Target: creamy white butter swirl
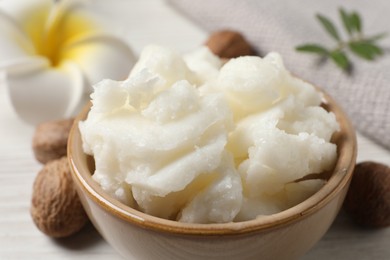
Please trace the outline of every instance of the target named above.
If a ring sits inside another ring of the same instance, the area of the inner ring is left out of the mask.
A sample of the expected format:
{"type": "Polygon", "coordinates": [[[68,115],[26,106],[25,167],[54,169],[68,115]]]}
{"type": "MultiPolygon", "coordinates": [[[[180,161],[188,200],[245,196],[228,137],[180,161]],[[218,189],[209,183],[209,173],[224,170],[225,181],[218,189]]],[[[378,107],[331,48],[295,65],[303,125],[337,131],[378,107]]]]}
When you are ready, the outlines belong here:
{"type": "Polygon", "coordinates": [[[170,50],[157,46],[147,46],[127,80],[120,82],[105,80],[96,85],[92,98],[93,105],[87,119],[80,124],[84,150],[95,157],[96,169],[93,178],[108,192],[123,202],[146,213],[160,217],[186,222],[205,223],[217,223],[252,219],[259,215],[276,213],[298,203],[312,194],[324,184],[319,180],[291,183],[307,174],[323,172],[332,168],[336,158],[336,146],[329,141],[333,133],[339,129],[334,115],[320,107],[322,96],[313,86],[292,76],[284,67],[280,55],[272,53],[263,58],[255,57],[242,57],[230,60],[225,65],[205,47],[183,57],[170,50]]]}

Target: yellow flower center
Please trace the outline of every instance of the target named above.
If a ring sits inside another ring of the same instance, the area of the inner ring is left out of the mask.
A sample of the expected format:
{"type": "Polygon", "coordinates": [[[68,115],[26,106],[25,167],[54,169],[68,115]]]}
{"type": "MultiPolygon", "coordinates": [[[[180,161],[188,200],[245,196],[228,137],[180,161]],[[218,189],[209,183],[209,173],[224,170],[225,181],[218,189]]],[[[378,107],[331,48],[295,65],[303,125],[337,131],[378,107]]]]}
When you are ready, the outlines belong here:
{"type": "Polygon", "coordinates": [[[30,17],[29,21],[25,21],[26,30],[32,41],[37,55],[47,57],[53,67],[60,65],[64,58],[68,56],[66,53],[69,45],[84,36],[92,33],[98,31],[98,25],[93,21],[80,13],[72,12],[72,8],[65,8],[60,4],[55,4],[51,10],[38,10],[30,17]]]}

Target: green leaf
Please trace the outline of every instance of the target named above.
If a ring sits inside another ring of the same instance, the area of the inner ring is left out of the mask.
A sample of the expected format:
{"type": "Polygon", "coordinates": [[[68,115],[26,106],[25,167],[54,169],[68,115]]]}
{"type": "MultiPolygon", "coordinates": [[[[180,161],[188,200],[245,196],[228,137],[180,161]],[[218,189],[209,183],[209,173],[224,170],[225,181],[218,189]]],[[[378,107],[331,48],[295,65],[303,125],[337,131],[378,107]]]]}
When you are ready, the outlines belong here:
{"type": "Polygon", "coordinates": [[[324,47],[318,44],[306,44],[298,46],[297,45],[296,50],[299,51],[303,52],[316,53],[322,55],[328,55],[329,53],[329,51],[324,47]]]}
{"type": "Polygon", "coordinates": [[[339,9],[340,16],[343,22],[343,24],[345,28],[349,35],[352,35],[353,30],[354,32],[354,27],[353,22],[351,18],[346,11],[342,8],[339,9]]]}
{"type": "Polygon", "coordinates": [[[349,44],[349,47],[353,53],[354,53],[360,57],[365,59],[368,60],[372,60],[379,56],[383,54],[383,50],[378,46],[370,42],[364,41],[366,42],[353,42],[349,44]]]}
{"type": "Polygon", "coordinates": [[[378,47],[377,42],[387,36],[387,33],[382,33],[368,37],[363,34],[363,22],[359,13],[355,11],[351,11],[345,10],[342,6],[339,9],[339,15],[342,22],[342,28],[337,28],[331,20],[321,14],[317,14],[316,17],[325,31],[336,41],[336,46],[332,49],[328,49],[321,44],[316,44],[310,43],[297,46],[295,51],[317,54],[322,56],[322,58],[330,58],[338,66],[347,72],[351,72],[352,65],[346,53],[348,51],[366,60],[373,60],[377,57],[384,54],[384,50],[379,46],[378,47]],[[343,31],[344,28],[348,34],[348,38],[344,41],[341,34],[338,33],[343,31]]]}
{"type": "Polygon", "coordinates": [[[359,14],[357,12],[353,12],[350,16],[350,20],[351,24],[356,31],[358,32],[362,32],[362,21],[359,14]]]}
{"type": "Polygon", "coordinates": [[[338,66],[344,70],[347,70],[350,66],[350,62],[347,56],[341,51],[337,50],[330,53],[331,60],[332,59],[336,64],[338,66]]]}
{"type": "Polygon", "coordinates": [[[320,14],[317,14],[317,18],[324,28],[332,37],[338,41],[340,41],[340,38],[337,30],[333,23],[327,18],[324,16],[320,14]]]}
{"type": "Polygon", "coordinates": [[[386,32],[382,33],[381,33],[370,37],[365,40],[368,42],[374,42],[382,39],[386,37],[387,37],[388,33],[386,32]]]}

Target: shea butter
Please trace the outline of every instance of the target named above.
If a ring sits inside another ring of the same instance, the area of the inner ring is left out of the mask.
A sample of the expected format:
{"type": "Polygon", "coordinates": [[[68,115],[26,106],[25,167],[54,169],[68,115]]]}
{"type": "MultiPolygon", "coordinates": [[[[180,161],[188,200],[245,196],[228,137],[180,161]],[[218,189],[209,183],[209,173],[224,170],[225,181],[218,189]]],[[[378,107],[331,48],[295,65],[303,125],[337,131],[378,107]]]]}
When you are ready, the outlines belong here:
{"type": "Polygon", "coordinates": [[[312,85],[293,76],[286,70],[279,54],[271,53],[263,58],[250,56],[233,59],[224,64],[205,47],[188,54],[183,57],[171,50],[154,45],[145,48],[127,80],[120,82],[106,79],[95,85],[91,96],[93,104],[86,120],[79,123],[84,151],[94,157],[96,166],[93,178],[107,192],[125,204],[154,216],[191,223],[219,223],[250,220],[258,216],[276,213],[295,205],[314,193],[324,184],[324,180],[294,181],[312,173],[319,173],[333,169],[337,155],[336,145],[330,142],[332,134],[339,129],[335,116],[321,107],[322,95],[312,85]]]}

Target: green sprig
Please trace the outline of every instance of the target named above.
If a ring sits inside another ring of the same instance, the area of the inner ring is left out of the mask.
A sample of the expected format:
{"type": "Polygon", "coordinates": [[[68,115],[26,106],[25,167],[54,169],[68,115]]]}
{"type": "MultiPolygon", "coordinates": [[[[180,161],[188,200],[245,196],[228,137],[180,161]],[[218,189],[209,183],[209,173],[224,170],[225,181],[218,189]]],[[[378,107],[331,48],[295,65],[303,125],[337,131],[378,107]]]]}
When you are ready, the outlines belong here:
{"type": "Polygon", "coordinates": [[[336,46],[332,48],[328,48],[320,44],[314,43],[304,44],[296,47],[297,51],[310,53],[318,55],[324,58],[330,58],[337,66],[346,71],[351,68],[351,62],[347,55],[348,51],[363,59],[371,61],[384,54],[383,49],[376,43],[380,40],[387,36],[387,33],[383,33],[368,37],[363,34],[362,26],[363,28],[362,19],[356,11],[348,12],[342,8],[339,8],[339,13],[343,26],[348,36],[348,40],[343,40],[333,22],[328,18],[320,14],[315,15],[317,19],[324,29],[336,42],[336,46]]]}

